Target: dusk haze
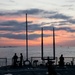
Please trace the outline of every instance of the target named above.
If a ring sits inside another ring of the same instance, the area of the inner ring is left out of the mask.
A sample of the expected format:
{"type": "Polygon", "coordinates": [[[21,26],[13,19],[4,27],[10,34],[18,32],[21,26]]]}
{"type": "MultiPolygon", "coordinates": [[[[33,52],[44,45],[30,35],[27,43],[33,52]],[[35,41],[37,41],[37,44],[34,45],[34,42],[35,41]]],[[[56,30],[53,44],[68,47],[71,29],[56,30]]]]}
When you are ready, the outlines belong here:
{"type": "Polygon", "coordinates": [[[75,75],[75,0],[0,0],[0,75],[75,75]]]}
{"type": "Polygon", "coordinates": [[[41,38],[41,27],[45,28],[44,29],[44,45],[52,45],[52,28],[55,27],[55,32],[56,46],[75,46],[75,7],[74,9],[75,5],[75,1],[73,0],[22,0],[24,1],[20,0],[1,0],[0,3],[0,46],[26,46],[26,31],[25,33],[26,27],[26,14],[27,12],[28,30],[28,45],[31,46],[40,46],[41,38]]]}

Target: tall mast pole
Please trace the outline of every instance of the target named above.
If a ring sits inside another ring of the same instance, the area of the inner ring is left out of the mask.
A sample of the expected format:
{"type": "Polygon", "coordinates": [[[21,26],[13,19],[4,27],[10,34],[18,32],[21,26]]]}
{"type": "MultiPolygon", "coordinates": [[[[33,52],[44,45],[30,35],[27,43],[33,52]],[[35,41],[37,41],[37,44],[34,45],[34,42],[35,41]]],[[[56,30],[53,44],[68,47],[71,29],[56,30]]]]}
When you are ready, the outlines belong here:
{"type": "Polygon", "coordinates": [[[43,28],[41,28],[41,55],[43,61],[43,28]]]}
{"type": "Polygon", "coordinates": [[[28,31],[27,20],[27,12],[26,14],[26,60],[28,60],[28,31]]]}
{"type": "Polygon", "coordinates": [[[55,59],[55,31],[53,26],[53,57],[54,55],[53,59],[55,59]]]}

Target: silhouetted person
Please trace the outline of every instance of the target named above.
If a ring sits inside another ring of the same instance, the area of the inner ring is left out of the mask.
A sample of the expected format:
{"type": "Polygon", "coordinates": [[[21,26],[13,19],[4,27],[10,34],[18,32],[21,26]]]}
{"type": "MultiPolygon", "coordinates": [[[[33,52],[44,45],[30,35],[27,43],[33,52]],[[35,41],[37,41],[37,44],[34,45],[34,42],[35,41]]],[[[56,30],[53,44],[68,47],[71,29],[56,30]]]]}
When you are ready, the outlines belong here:
{"type": "Polygon", "coordinates": [[[19,66],[22,66],[23,60],[23,56],[21,52],[20,55],[20,62],[19,66]]]}
{"type": "Polygon", "coordinates": [[[57,75],[57,74],[52,64],[54,63],[51,61],[49,61],[49,56],[48,58],[48,64],[47,62],[48,70],[48,75],[57,75]]]}
{"type": "Polygon", "coordinates": [[[13,66],[17,66],[17,61],[18,57],[16,53],[15,53],[12,59],[13,65],[13,66]]]}
{"type": "Polygon", "coordinates": [[[59,59],[59,66],[63,67],[64,65],[64,58],[62,54],[61,55],[59,59]]]}
{"type": "Polygon", "coordinates": [[[74,64],[72,60],[71,63],[72,67],[74,64]]]}

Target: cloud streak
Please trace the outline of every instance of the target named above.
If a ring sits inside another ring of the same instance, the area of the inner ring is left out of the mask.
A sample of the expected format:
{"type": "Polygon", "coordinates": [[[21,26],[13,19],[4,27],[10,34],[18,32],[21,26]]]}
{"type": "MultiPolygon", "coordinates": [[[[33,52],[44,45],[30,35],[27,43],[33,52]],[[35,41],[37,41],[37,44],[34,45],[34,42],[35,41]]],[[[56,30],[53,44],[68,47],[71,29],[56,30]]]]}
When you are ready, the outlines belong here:
{"type": "MultiPolygon", "coordinates": [[[[0,29],[1,31],[12,31],[12,32],[21,32],[21,31],[25,31],[26,30],[26,22],[18,22],[18,21],[6,21],[6,22],[2,22],[2,23],[0,23],[0,29]]],[[[43,26],[43,24],[46,24],[46,23],[40,23],[40,24],[33,24],[33,22],[30,22],[30,21],[28,22],[28,29],[29,31],[38,31],[41,30],[41,26],[43,26]]],[[[61,25],[61,27],[58,28],[58,30],[65,30],[66,32],[67,30],[74,31],[74,30],[71,28],[70,27],[62,27],[63,24],[66,24],[66,22],[68,22],[68,21],[60,21],[59,25],[61,25]]],[[[46,26],[44,27],[45,30],[52,30],[53,27],[53,22],[52,25],[49,26],[46,26]]],[[[75,24],[74,20],[70,20],[69,22],[73,24],[75,24]]],[[[55,24],[56,22],[54,22],[55,24]]],[[[57,27],[56,30],[57,30],[57,27]]],[[[47,23],[48,24],[48,23],[47,23]]]]}
{"type": "Polygon", "coordinates": [[[25,15],[27,13],[31,15],[44,14],[54,14],[58,12],[54,11],[48,11],[40,9],[28,9],[26,10],[20,10],[9,12],[11,11],[8,12],[4,11],[0,11],[0,16],[7,16],[20,15],[25,15]]]}
{"type": "Polygon", "coordinates": [[[53,19],[53,18],[56,19],[65,19],[63,20],[67,19],[70,19],[72,17],[61,14],[55,14],[53,15],[48,17],[48,18],[53,19]]]}
{"type": "MultiPolygon", "coordinates": [[[[6,38],[13,39],[22,40],[26,40],[26,35],[24,34],[17,34],[8,33],[4,34],[0,34],[0,38],[6,38]]],[[[41,35],[39,34],[29,34],[28,37],[29,40],[33,40],[41,37],[41,35]]],[[[44,34],[44,37],[48,37],[53,35],[44,34]]]]}
{"type": "MultiPolygon", "coordinates": [[[[57,31],[62,30],[69,32],[75,32],[75,30],[69,27],[65,27],[65,25],[72,24],[75,24],[74,18],[73,20],[71,16],[68,16],[57,12],[55,11],[49,11],[38,9],[29,9],[27,10],[20,10],[15,12],[5,13],[0,12],[0,16],[6,16],[21,15],[27,13],[31,15],[41,15],[41,14],[45,16],[40,16],[46,19],[60,19],[58,20],[62,19],[64,21],[60,21],[56,22],[57,21],[53,22],[48,22],[36,23],[38,24],[34,23],[32,22],[34,21],[28,21],[28,31],[31,32],[37,31],[41,31],[41,29],[42,25],[45,31],[48,30],[52,31],[53,30],[53,26],[57,23],[60,23],[57,25],[62,27],[55,27],[56,32],[57,31]],[[50,26],[46,26],[47,24],[50,26]],[[43,26],[44,24],[45,26],[45,27],[43,26]],[[63,26],[64,24],[64,27],[61,26],[63,26]]],[[[19,39],[24,40],[25,38],[25,34],[19,34],[19,32],[25,31],[26,30],[25,26],[26,28],[26,22],[20,22],[13,20],[15,21],[12,20],[10,21],[8,21],[0,22],[0,31],[9,31],[9,33],[3,34],[5,33],[1,34],[0,33],[0,37],[2,37],[12,39],[19,39]],[[18,34],[12,34],[16,32],[17,32],[18,32],[18,34]]],[[[40,34],[29,34],[29,39],[32,40],[40,37],[40,34]]],[[[51,35],[44,34],[44,37],[47,37],[51,35]]]]}

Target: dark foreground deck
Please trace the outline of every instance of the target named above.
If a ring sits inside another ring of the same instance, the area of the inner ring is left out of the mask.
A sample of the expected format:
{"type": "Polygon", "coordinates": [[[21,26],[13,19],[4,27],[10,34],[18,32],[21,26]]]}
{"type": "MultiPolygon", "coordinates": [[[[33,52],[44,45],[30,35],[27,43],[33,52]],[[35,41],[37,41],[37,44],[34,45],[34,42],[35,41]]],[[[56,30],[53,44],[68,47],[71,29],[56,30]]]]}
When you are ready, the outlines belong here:
{"type": "MultiPolygon", "coordinates": [[[[47,69],[48,68],[43,66],[33,67],[24,67],[26,66],[22,67],[18,67],[14,68],[9,66],[5,67],[1,67],[0,70],[0,75],[48,75],[47,69]]],[[[75,75],[75,66],[63,66],[65,67],[54,66],[55,68],[56,73],[57,71],[57,75],[75,75]]]]}
{"type": "MultiPolygon", "coordinates": [[[[42,62],[40,57],[31,57],[30,61],[31,59],[30,63],[31,62],[32,65],[36,65],[34,63],[35,60],[38,60],[37,65],[38,65],[40,66],[34,67],[32,66],[25,66],[19,67],[19,66],[14,68],[14,67],[11,66],[12,64],[11,60],[10,60],[6,58],[0,58],[0,75],[48,75],[48,68],[45,66],[41,66],[39,65],[42,64],[42,62]],[[41,62],[39,62],[40,60],[41,62]],[[10,66],[9,67],[9,65],[10,65],[10,66]]],[[[54,62],[54,67],[57,74],[58,75],[75,75],[75,57],[65,57],[64,62],[65,60],[65,66],[63,67],[59,67],[58,65],[59,59],[57,58],[54,60],[55,64],[54,62]],[[72,61],[73,63],[74,64],[71,63],[72,61]]],[[[43,64],[46,64],[46,62],[45,60],[43,64]]]]}

